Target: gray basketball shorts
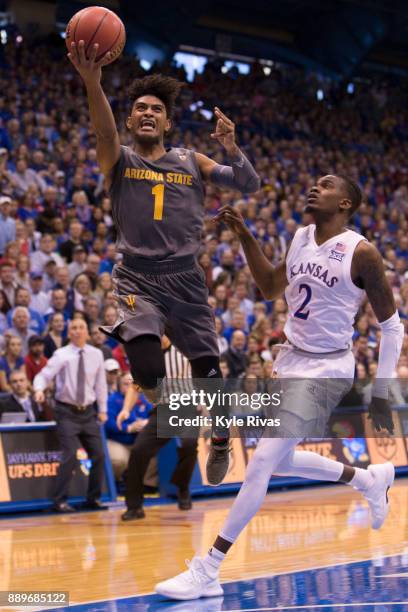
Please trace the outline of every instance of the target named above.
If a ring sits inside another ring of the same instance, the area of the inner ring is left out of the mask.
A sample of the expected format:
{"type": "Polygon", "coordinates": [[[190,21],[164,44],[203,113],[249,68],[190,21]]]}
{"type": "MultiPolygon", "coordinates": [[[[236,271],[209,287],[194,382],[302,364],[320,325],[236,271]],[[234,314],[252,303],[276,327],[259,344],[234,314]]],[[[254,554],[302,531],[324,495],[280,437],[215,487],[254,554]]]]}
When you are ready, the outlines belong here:
{"type": "Polygon", "coordinates": [[[205,356],[219,356],[218,346],[215,329],[214,314],[207,302],[208,296],[204,273],[192,257],[182,257],[172,262],[141,261],[137,258],[125,256],[123,262],[114,266],[112,274],[114,293],[119,305],[117,321],[111,326],[102,326],[100,330],[123,344],[142,335],[153,335],[159,338],[166,334],[174,345],[190,360],[205,356]]]}
{"type": "Polygon", "coordinates": [[[353,354],[348,350],[334,352],[325,354],[321,353],[308,353],[290,346],[285,346],[280,351],[274,364],[274,369],[276,378],[273,382],[273,391],[279,393],[280,399],[279,408],[274,410],[274,416],[280,419],[280,426],[266,432],[264,437],[301,438],[323,438],[326,434],[326,427],[332,412],[351,388],[353,383],[355,362],[353,354]]]}

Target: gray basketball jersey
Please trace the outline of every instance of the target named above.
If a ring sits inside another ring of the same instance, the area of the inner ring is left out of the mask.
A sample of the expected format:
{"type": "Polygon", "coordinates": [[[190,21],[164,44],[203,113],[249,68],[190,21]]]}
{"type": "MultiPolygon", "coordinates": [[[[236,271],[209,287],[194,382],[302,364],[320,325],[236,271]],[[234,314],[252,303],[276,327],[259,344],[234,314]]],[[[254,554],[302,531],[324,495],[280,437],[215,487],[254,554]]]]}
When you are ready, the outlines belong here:
{"type": "Polygon", "coordinates": [[[186,149],[178,148],[171,148],[159,159],[154,162],[144,159],[127,146],[121,146],[120,158],[114,169],[110,191],[113,218],[117,229],[117,248],[119,252],[158,260],[171,259],[188,255],[195,255],[200,247],[204,212],[204,188],[194,152],[186,149]]]}

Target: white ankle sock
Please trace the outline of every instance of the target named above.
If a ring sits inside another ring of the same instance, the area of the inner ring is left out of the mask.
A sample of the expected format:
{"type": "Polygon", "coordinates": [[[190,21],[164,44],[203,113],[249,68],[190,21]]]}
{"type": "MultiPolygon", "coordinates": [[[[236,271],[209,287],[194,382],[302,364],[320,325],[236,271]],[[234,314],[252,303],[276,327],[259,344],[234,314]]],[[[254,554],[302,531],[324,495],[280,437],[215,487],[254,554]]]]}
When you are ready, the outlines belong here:
{"type": "Polygon", "coordinates": [[[217,549],[213,547],[212,546],[205,557],[204,556],[203,562],[209,570],[212,575],[218,573],[221,564],[226,555],[217,549]]]}
{"type": "Polygon", "coordinates": [[[374,479],[371,473],[366,469],[357,468],[355,468],[355,474],[351,480],[348,484],[359,490],[364,491],[370,488],[374,482],[374,479]]]}

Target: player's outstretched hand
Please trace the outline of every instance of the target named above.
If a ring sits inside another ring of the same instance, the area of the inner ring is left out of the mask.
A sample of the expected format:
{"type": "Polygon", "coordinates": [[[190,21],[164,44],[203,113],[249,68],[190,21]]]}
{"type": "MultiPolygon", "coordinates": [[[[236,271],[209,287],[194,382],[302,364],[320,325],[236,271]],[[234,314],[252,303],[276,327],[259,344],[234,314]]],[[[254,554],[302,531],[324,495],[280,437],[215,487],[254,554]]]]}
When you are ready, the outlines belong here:
{"type": "Polygon", "coordinates": [[[368,408],[369,413],[368,418],[372,420],[374,428],[379,432],[383,429],[386,429],[390,434],[394,434],[394,425],[392,417],[392,412],[388,400],[376,397],[372,397],[371,403],[368,408]]]}
{"type": "Polygon", "coordinates": [[[244,220],[241,214],[235,209],[231,205],[226,205],[221,208],[218,213],[214,219],[215,222],[223,222],[240,238],[248,234],[249,231],[245,224],[244,220]]]}
{"type": "Polygon", "coordinates": [[[109,52],[104,55],[96,62],[99,46],[96,42],[90,52],[89,58],[86,57],[85,48],[85,42],[81,39],[76,45],[75,41],[71,43],[71,50],[68,54],[69,59],[79,73],[86,84],[90,84],[94,82],[99,82],[101,78],[101,69],[105,64],[109,63],[111,55],[109,52]]]}
{"type": "Polygon", "coordinates": [[[240,153],[235,140],[235,124],[217,107],[215,107],[214,114],[217,119],[215,131],[211,134],[211,138],[218,140],[220,143],[226,150],[229,155],[235,155],[240,153]]]}

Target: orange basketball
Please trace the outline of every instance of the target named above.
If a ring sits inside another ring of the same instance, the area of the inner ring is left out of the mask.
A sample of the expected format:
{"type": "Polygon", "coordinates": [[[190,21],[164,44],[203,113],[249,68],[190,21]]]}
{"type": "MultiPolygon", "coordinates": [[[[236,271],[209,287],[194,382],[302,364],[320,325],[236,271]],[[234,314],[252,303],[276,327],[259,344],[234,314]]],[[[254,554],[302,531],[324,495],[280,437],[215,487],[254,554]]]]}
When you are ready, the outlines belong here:
{"type": "Polygon", "coordinates": [[[99,46],[96,62],[107,52],[112,52],[112,57],[109,64],[119,57],[122,52],[126,41],[126,35],[123,23],[119,17],[113,12],[105,7],[93,6],[81,10],[74,15],[69,22],[66,29],[66,45],[69,51],[71,51],[71,42],[78,44],[80,40],[84,40],[85,44],[85,52],[88,57],[94,44],[98,42],[99,46]]]}

